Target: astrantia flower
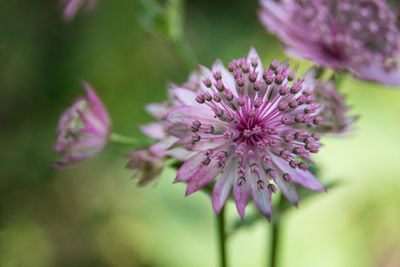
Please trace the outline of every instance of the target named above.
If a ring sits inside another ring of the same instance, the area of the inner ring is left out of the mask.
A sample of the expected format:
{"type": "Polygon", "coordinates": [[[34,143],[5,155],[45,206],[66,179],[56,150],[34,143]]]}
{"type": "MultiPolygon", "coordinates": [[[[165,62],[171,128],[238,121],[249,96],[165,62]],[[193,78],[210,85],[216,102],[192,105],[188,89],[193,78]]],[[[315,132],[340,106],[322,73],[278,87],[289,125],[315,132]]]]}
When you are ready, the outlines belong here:
{"type": "Polygon", "coordinates": [[[82,9],[87,12],[91,11],[97,4],[99,0],[61,0],[61,5],[64,7],[63,14],[65,20],[69,20],[73,19],[79,10],[82,9]]]}
{"type": "Polygon", "coordinates": [[[282,0],[278,2],[271,0],[260,0],[263,8],[260,12],[260,18],[268,30],[278,35],[283,41],[289,53],[293,55],[312,60],[320,65],[342,71],[346,70],[351,72],[357,77],[363,80],[374,81],[387,85],[400,86],[400,71],[397,65],[400,53],[400,34],[396,24],[396,16],[389,8],[385,0],[282,0]]]}
{"type": "Polygon", "coordinates": [[[316,78],[316,69],[311,67],[304,76],[310,86],[314,87],[313,94],[315,101],[320,107],[317,115],[323,118],[323,122],[312,129],[312,133],[323,134],[344,134],[349,132],[352,128],[353,124],[357,118],[356,116],[349,116],[349,107],[347,106],[343,97],[336,89],[334,79],[332,78],[326,81],[320,81],[316,78]]]}
{"type": "MultiPolygon", "coordinates": [[[[171,84],[168,89],[168,100],[161,103],[153,103],[146,105],[146,111],[159,121],[140,126],[140,130],[146,135],[156,141],[156,143],[145,149],[135,150],[128,154],[129,161],[126,167],[135,170],[134,178],[138,180],[138,185],[143,186],[147,185],[159,176],[164,167],[165,161],[169,158],[173,158],[179,161],[183,161],[189,158],[192,153],[182,148],[178,148],[168,149],[179,139],[171,134],[178,131],[188,134],[189,132],[188,128],[181,125],[172,124],[162,119],[167,115],[168,111],[174,107],[182,105],[182,103],[177,97],[172,94],[174,88],[178,87],[177,85],[171,84]]],[[[182,85],[186,88],[193,91],[198,90],[200,81],[198,75],[194,71],[190,76],[187,82],[182,85]]]]}
{"type": "Polygon", "coordinates": [[[319,151],[319,135],[312,135],[311,131],[323,123],[323,118],[317,115],[321,108],[315,101],[313,94],[314,84],[302,79],[295,81],[295,73],[289,70],[287,65],[274,61],[265,70],[255,50],[251,49],[247,57],[229,62],[229,72],[220,61],[216,61],[211,70],[200,66],[202,84],[197,92],[183,88],[174,88],[173,92],[182,104],[169,111],[165,118],[174,127],[186,127],[191,132],[181,131],[172,133],[180,139],[171,147],[182,147],[196,153],[179,168],[175,182],[187,182],[186,195],[192,194],[217,178],[212,195],[212,204],[215,212],[219,214],[233,186],[233,194],[239,215],[243,217],[250,193],[257,208],[266,218],[271,218],[271,194],[275,192],[277,186],[290,202],[297,205],[299,199],[296,187],[296,183],[315,191],[325,189],[307,168],[307,162],[312,162],[311,154],[319,151]]]}
{"type": "Polygon", "coordinates": [[[91,86],[84,82],[83,86],[87,93],[87,96],[77,99],[74,104],[63,113],[60,119],[57,130],[58,138],[54,148],[57,152],[61,153],[63,157],[56,162],[56,167],[63,168],[92,156],[100,151],[106,144],[109,138],[110,132],[110,120],[107,112],[101,101],[95,93],[91,86]]]}
{"type": "Polygon", "coordinates": [[[348,115],[349,107],[346,105],[342,95],[337,91],[332,80],[327,81],[319,82],[315,87],[313,94],[315,97],[318,104],[322,106],[322,107],[318,115],[323,118],[323,123],[315,128],[314,132],[322,134],[341,134],[346,133],[350,131],[352,126],[357,117],[348,115]]]}

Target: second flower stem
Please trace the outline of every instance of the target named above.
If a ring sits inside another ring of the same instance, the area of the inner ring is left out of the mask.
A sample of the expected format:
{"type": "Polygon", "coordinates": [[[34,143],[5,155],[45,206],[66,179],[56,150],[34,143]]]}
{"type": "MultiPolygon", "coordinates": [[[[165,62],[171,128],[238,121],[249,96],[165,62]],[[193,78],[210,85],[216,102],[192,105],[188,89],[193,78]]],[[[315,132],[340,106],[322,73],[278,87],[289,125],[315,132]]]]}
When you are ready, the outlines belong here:
{"type": "Polygon", "coordinates": [[[271,224],[271,233],[270,242],[270,250],[269,267],[277,267],[277,261],[279,241],[280,223],[279,219],[275,221],[272,221],[271,224]]]}
{"type": "Polygon", "coordinates": [[[227,266],[226,246],[226,239],[225,220],[225,208],[224,206],[217,217],[218,231],[219,244],[220,256],[220,266],[223,267],[227,267],[228,265],[227,266]]]}

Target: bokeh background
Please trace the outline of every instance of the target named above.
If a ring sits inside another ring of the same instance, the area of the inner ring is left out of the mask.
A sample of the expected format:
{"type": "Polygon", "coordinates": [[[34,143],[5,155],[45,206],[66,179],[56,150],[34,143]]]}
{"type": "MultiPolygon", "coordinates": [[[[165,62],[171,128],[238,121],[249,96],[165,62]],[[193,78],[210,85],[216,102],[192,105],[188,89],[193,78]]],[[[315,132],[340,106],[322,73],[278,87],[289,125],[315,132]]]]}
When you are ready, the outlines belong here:
{"type": "MultiPolygon", "coordinates": [[[[142,11],[138,2],[131,0],[103,0],[91,14],[79,14],[75,20],[65,23],[62,19],[60,5],[54,0],[1,0],[0,5],[0,111],[1,117],[0,148],[1,175],[0,182],[0,267],[89,266],[217,266],[215,218],[209,197],[201,192],[184,198],[185,184],[172,184],[175,170],[166,168],[158,181],[145,188],[137,188],[131,171],[124,168],[129,147],[111,144],[99,155],[65,171],[56,171],[52,164],[58,156],[52,149],[56,136],[55,130],[59,116],[75,97],[83,92],[79,82],[83,78],[94,86],[111,114],[115,132],[143,139],[137,126],[152,119],[143,109],[145,103],[164,100],[166,93],[166,84],[170,81],[182,83],[188,75],[165,40],[144,30],[138,22],[142,11]]],[[[339,186],[300,203],[299,209],[292,209],[285,218],[280,257],[281,266],[370,267],[400,267],[400,90],[360,82],[347,78],[340,89],[346,94],[353,113],[361,116],[349,136],[325,138],[323,148],[316,158],[321,170],[320,179],[325,183],[340,179],[339,186]]],[[[186,3],[185,34],[200,63],[209,67],[217,57],[226,63],[231,59],[243,56],[253,44],[264,61],[287,59],[276,37],[267,34],[256,18],[257,1],[223,0],[191,0],[186,3]]],[[[268,247],[269,223],[259,220],[255,225],[240,230],[229,238],[228,254],[231,266],[265,266],[268,247]]],[[[234,206],[229,202],[229,224],[239,219],[234,206]]],[[[303,71],[310,62],[290,60],[303,71]]],[[[251,203],[247,211],[251,213],[253,208],[251,203]]]]}

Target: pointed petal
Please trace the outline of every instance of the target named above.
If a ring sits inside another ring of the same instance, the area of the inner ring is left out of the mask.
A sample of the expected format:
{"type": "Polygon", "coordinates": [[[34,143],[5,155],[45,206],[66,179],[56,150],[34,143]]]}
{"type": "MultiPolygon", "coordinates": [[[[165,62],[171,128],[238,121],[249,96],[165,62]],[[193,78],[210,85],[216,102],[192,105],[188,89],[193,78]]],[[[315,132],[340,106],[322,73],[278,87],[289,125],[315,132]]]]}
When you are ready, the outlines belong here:
{"type": "Polygon", "coordinates": [[[178,88],[174,88],[173,91],[174,95],[185,105],[195,106],[200,105],[195,99],[196,97],[196,93],[192,91],[182,88],[176,87],[178,88]]]}
{"type": "Polygon", "coordinates": [[[204,123],[208,123],[212,125],[217,124],[224,124],[218,119],[214,118],[214,114],[211,109],[205,106],[192,106],[185,105],[174,108],[168,112],[165,118],[169,121],[173,123],[185,123],[189,125],[191,124],[193,120],[198,120],[204,123]]]}
{"type": "Polygon", "coordinates": [[[201,162],[205,159],[205,157],[204,153],[200,152],[188,159],[179,169],[177,173],[177,175],[174,181],[175,183],[178,182],[183,182],[189,180],[201,166],[201,162]]]}
{"type": "Polygon", "coordinates": [[[88,96],[89,101],[93,106],[91,109],[93,113],[102,123],[108,127],[110,123],[110,119],[106,109],[103,104],[102,102],[95,92],[92,86],[86,82],[82,80],[82,85],[84,88],[88,96]]]}
{"type": "Polygon", "coordinates": [[[288,182],[284,180],[281,176],[277,176],[275,179],[275,182],[279,189],[282,193],[294,206],[298,206],[299,198],[298,192],[296,186],[293,182],[288,182]]]}
{"type": "Polygon", "coordinates": [[[221,60],[219,60],[219,59],[215,61],[212,67],[212,70],[213,72],[220,71],[222,76],[222,81],[225,87],[231,90],[233,94],[237,97],[238,95],[237,96],[236,84],[233,76],[224,66],[221,60]]]}
{"type": "Polygon", "coordinates": [[[157,122],[155,123],[151,123],[144,125],[139,126],[139,129],[146,135],[154,139],[161,139],[165,138],[164,126],[163,123],[157,122]]]}
{"type": "Polygon", "coordinates": [[[273,161],[282,172],[290,174],[291,178],[294,182],[299,184],[305,187],[315,191],[324,191],[325,189],[315,177],[311,172],[298,169],[294,169],[290,167],[286,161],[276,156],[272,155],[274,157],[273,161]]]}
{"type": "Polygon", "coordinates": [[[238,213],[243,220],[245,212],[245,206],[246,208],[248,202],[250,191],[249,181],[247,181],[243,184],[242,185],[238,185],[237,180],[233,181],[233,193],[238,213]]]}
{"type": "Polygon", "coordinates": [[[218,215],[220,212],[229,195],[230,191],[232,187],[233,181],[236,181],[238,177],[237,172],[235,167],[234,169],[234,162],[232,159],[231,162],[227,164],[220,176],[217,180],[214,186],[212,194],[212,205],[215,212],[218,215]]]}
{"type": "Polygon", "coordinates": [[[358,71],[359,73],[360,79],[368,81],[371,81],[380,83],[384,85],[400,87],[400,69],[394,69],[390,71],[386,71],[383,65],[375,64],[377,65],[367,66],[361,66],[358,71]]]}
{"type": "Polygon", "coordinates": [[[206,185],[214,179],[221,171],[221,170],[218,166],[218,162],[215,160],[211,160],[211,164],[203,166],[199,168],[193,176],[192,176],[188,182],[186,190],[186,196],[187,196],[197,191],[206,185]]]}
{"type": "MultiPolygon", "coordinates": [[[[259,189],[257,185],[257,177],[252,176],[250,180],[252,193],[253,200],[257,208],[261,214],[269,220],[271,220],[272,213],[271,198],[271,194],[267,187],[263,188],[264,189],[259,189]]],[[[263,179],[267,186],[268,182],[267,181],[263,179]]]]}
{"type": "Polygon", "coordinates": [[[150,103],[145,106],[146,111],[150,114],[155,118],[158,119],[162,119],[167,114],[169,110],[166,104],[164,103],[150,103]]]}
{"type": "Polygon", "coordinates": [[[258,62],[256,69],[256,73],[257,71],[258,73],[257,79],[260,80],[263,74],[263,69],[262,62],[255,48],[253,47],[251,47],[246,59],[246,61],[251,67],[251,59],[253,58],[257,58],[257,62],[258,62]]]}

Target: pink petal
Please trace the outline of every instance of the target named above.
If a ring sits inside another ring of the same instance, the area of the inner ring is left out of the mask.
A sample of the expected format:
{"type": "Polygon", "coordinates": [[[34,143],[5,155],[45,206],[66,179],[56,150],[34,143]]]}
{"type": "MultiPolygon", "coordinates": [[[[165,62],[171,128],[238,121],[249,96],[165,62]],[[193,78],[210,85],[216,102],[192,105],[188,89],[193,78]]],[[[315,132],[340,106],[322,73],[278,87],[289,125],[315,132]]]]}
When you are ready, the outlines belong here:
{"type": "MultiPolygon", "coordinates": [[[[258,188],[257,183],[258,178],[254,176],[249,176],[251,185],[252,194],[253,200],[259,212],[269,220],[271,220],[272,211],[271,200],[271,194],[267,186],[265,186],[265,188],[261,189],[258,188]]],[[[269,183],[265,181],[263,182],[267,185],[269,183]]]]}
{"type": "Polygon", "coordinates": [[[383,85],[400,87],[400,69],[394,69],[390,71],[386,71],[382,65],[376,64],[378,65],[368,66],[362,66],[358,68],[358,72],[361,80],[362,79],[363,80],[377,82],[383,84],[383,85]]]}
{"type": "Polygon", "coordinates": [[[212,205],[215,212],[218,215],[220,212],[229,195],[233,182],[237,180],[238,176],[236,169],[234,165],[234,161],[230,161],[232,162],[228,163],[217,180],[214,186],[212,194],[212,205]]]}
{"type": "Polygon", "coordinates": [[[172,91],[177,98],[185,105],[195,106],[200,105],[195,99],[197,95],[195,92],[188,90],[184,88],[177,88],[179,87],[172,89],[172,91]]]}
{"type": "Polygon", "coordinates": [[[275,182],[279,189],[286,198],[295,206],[297,206],[299,201],[299,197],[298,192],[296,186],[293,182],[288,182],[284,180],[281,176],[278,176],[275,178],[275,182]]]}
{"type": "Polygon", "coordinates": [[[221,170],[218,166],[218,162],[216,160],[212,160],[210,164],[200,167],[190,179],[187,186],[186,191],[186,196],[187,196],[199,190],[210,182],[219,174],[221,170]]]}
{"type": "Polygon", "coordinates": [[[158,122],[156,123],[151,123],[144,125],[139,126],[139,127],[142,132],[143,133],[148,136],[155,139],[161,139],[165,138],[164,126],[163,123],[158,122]]]}
{"type": "Polygon", "coordinates": [[[217,124],[223,124],[219,119],[214,118],[214,114],[211,109],[205,106],[190,106],[184,105],[182,106],[176,107],[169,111],[165,118],[169,121],[173,123],[185,123],[189,125],[195,120],[199,120],[203,123],[208,123],[212,125],[217,124]]]}
{"type": "Polygon", "coordinates": [[[174,181],[174,183],[179,182],[183,182],[189,180],[193,175],[200,167],[201,166],[201,162],[205,159],[205,157],[204,153],[200,152],[193,156],[184,163],[179,169],[177,173],[177,175],[174,181]]]}
{"type": "Polygon", "coordinates": [[[165,103],[149,103],[151,104],[147,104],[145,108],[147,112],[157,119],[161,119],[165,117],[166,114],[168,113],[169,109],[165,103]]]}
{"type": "Polygon", "coordinates": [[[84,88],[87,93],[89,101],[93,106],[91,110],[94,114],[102,123],[108,127],[110,124],[110,119],[106,109],[100,99],[97,95],[93,89],[87,82],[83,81],[82,84],[84,88]]]}
{"type": "Polygon", "coordinates": [[[247,181],[243,184],[239,186],[236,180],[233,183],[233,193],[238,213],[243,220],[245,212],[245,206],[246,208],[248,202],[250,191],[249,181],[247,181]]]}
{"type": "Polygon", "coordinates": [[[291,178],[294,182],[299,184],[305,187],[315,191],[324,191],[326,190],[315,177],[312,173],[308,171],[304,171],[300,169],[294,169],[290,167],[286,161],[278,157],[274,156],[272,157],[274,157],[273,161],[274,161],[278,168],[280,168],[282,172],[287,173],[291,176],[291,178]]]}
{"type": "MultiPolygon", "coordinates": [[[[255,71],[258,72],[257,80],[261,79],[261,77],[263,74],[263,68],[261,60],[255,48],[253,47],[251,47],[246,59],[246,61],[251,67],[251,59],[253,58],[257,58],[258,60],[258,64],[255,71]]],[[[252,67],[251,68],[252,70],[252,67]]]]}
{"type": "Polygon", "coordinates": [[[212,68],[212,70],[213,72],[220,71],[222,76],[222,81],[225,87],[231,90],[233,94],[237,97],[238,97],[237,91],[236,88],[236,84],[233,76],[224,66],[221,60],[216,60],[213,65],[212,68]]]}

